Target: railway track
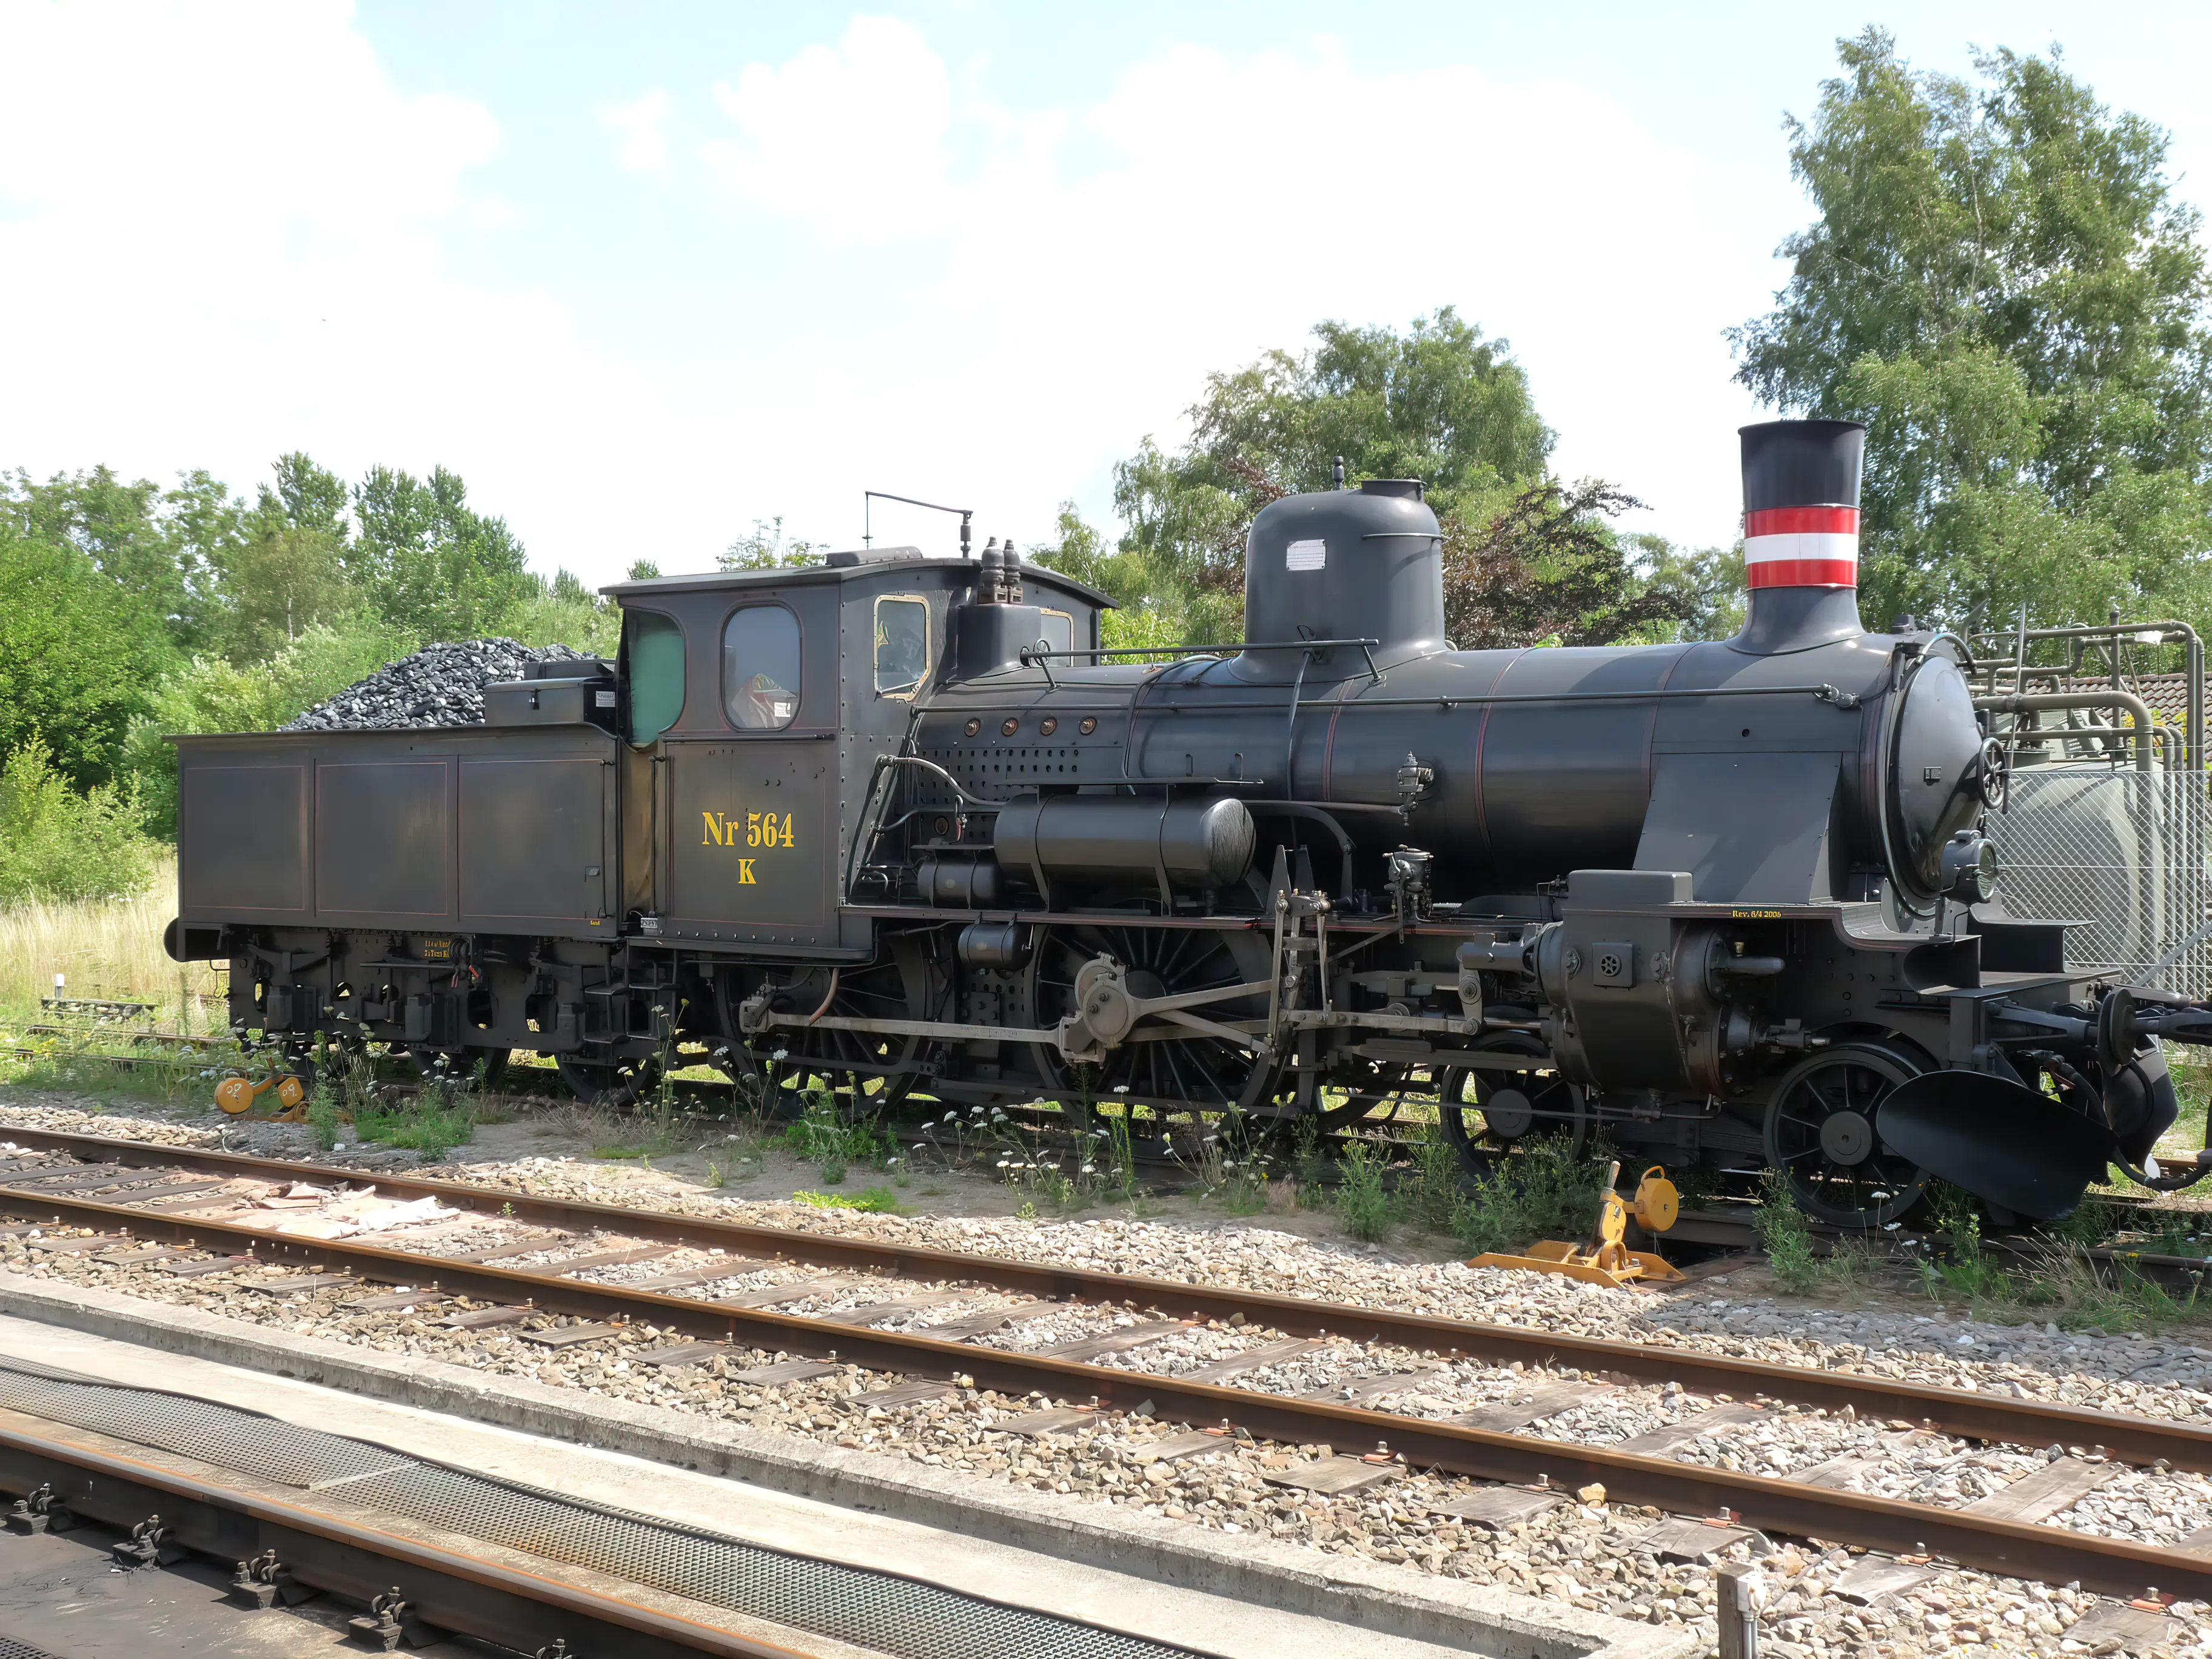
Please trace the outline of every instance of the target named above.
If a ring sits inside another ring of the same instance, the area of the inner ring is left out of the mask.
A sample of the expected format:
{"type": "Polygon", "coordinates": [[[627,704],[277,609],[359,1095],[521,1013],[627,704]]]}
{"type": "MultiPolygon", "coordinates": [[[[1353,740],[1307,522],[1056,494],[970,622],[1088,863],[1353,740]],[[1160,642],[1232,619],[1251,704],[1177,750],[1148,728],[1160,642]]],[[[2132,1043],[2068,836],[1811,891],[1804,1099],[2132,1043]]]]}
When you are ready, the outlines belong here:
{"type": "Polygon", "coordinates": [[[892,1378],[881,1403],[903,1406],[962,1387],[1149,1412],[1162,1420],[1220,1425],[1286,1446],[1378,1447],[1370,1458],[1334,1457],[1327,1478],[1358,1482],[1415,1466],[1518,1488],[1469,1499],[1477,1507],[1534,1504],[1597,1484],[1613,1499],[1999,1572],[2136,1596],[2148,1586],[2212,1599],[2212,1555],[2040,1524],[2125,1468],[2212,1471],[2212,1428],[1711,1354],[637,1210],[408,1177],[368,1176],[232,1155],[45,1132],[12,1131],[37,1157],[0,1172],[0,1208],[124,1241],[155,1241],[209,1253],[179,1271],[264,1277],[270,1263],[319,1269],[295,1289],[399,1285],[451,1319],[530,1328],[518,1335],[561,1347],[616,1341],[648,1365],[724,1362],[743,1376],[759,1356],[845,1362],[892,1378]],[[2025,1480],[1962,1510],[1850,1492],[1851,1457],[1778,1477],[1674,1459],[1697,1439],[1756,1429],[1763,1400],[1888,1423],[1893,1434],[2062,1450],[2025,1480]],[[266,1190],[304,1178],[355,1180],[398,1202],[429,1198],[526,1237],[461,1255],[272,1233],[234,1212],[248,1183],[266,1190]],[[1542,1422],[1611,1384],[1666,1385],[1715,1402],[1656,1433],[1606,1446],[1550,1437],[1542,1422]],[[1413,1392],[1440,1359],[1518,1370],[1515,1401],[1438,1419],[1376,1405],[1413,1392]],[[1127,1310],[1103,1337],[1039,1350],[1006,1346],[1007,1332],[1070,1304],[1127,1310]],[[1146,1365],[1198,1323],[1241,1328],[1251,1346],[1181,1375],[1146,1365]],[[1292,1395],[1260,1387],[1270,1367],[1326,1346],[1355,1375],[1292,1395]],[[886,1322],[987,1294],[1024,1298],[931,1328],[890,1330],[886,1322]],[[635,1283],[593,1282],[579,1273],[635,1271],[648,1257],[653,1273],[635,1283]],[[659,1349],[640,1349],[629,1334],[648,1325],[665,1335],[659,1349]]]}
{"type": "MultiPolygon", "coordinates": [[[[358,1636],[373,1647],[389,1624],[386,1650],[459,1633],[526,1654],[618,1653],[638,1659],[803,1659],[797,1650],[748,1638],[552,1577],[428,1544],[253,1483],[230,1484],[204,1466],[190,1471],[165,1464],[136,1445],[88,1446],[33,1417],[0,1412],[0,1490],[16,1495],[24,1531],[88,1522],[118,1532],[116,1560],[148,1567],[196,1554],[240,1565],[258,1562],[270,1601],[329,1593],[371,1608],[353,1621],[358,1636]]],[[[236,1593],[249,1607],[256,1597],[241,1586],[236,1593]]]]}

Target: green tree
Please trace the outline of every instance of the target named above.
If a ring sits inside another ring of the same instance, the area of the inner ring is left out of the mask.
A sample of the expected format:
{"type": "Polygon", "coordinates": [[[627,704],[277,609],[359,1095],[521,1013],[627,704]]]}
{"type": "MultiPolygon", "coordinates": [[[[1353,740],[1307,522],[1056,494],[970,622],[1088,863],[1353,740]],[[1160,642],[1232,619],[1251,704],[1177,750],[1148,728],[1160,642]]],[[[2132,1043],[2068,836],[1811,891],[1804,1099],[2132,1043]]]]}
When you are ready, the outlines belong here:
{"type": "Polygon", "coordinates": [[[156,848],[141,829],[138,806],[130,792],[99,785],[82,793],[71,788],[36,733],[9,750],[0,773],[0,904],[18,904],[28,900],[99,899],[130,896],[144,890],[155,875],[156,848]]]}
{"type": "Polygon", "coordinates": [[[165,492],[150,480],[125,481],[109,467],[74,474],[57,474],[41,483],[21,471],[0,482],[0,503],[20,535],[76,549],[175,644],[189,650],[204,642],[221,624],[221,574],[225,561],[241,537],[245,507],[203,470],[180,475],[177,488],[165,492]]]}
{"type": "Polygon", "coordinates": [[[495,631],[515,606],[536,597],[543,585],[528,569],[525,550],[503,519],[482,515],[468,507],[465,483],[442,465],[421,482],[406,472],[379,465],[352,492],[356,534],[344,549],[343,563],[349,578],[385,621],[425,640],[459,639],[495,631]]]}
{"type": "Polygon", "coordinates": [[[24,533],[14,515],[0,514],[0,751],[12,752],[43,738],[61,772],[80,788],[107,781],[130,720],[147,706],[149,693],[172,655],[162,623],[149,607],[111,578],[74,541],[24,533]]]}
{"type": "Polygon", "coordinates": [[[819,543],[787,537],[781,515],[768,520],[757,520],[750,532],[737,538],[718,559],[719,567],[725,570],[802,568],[817,562],[823,548],[819,543]]]}
{"type": "Polygon", "coordinates": [[[1525,375],[1503,340],[1489,339],[1448,306],[1400,331],[1323,321],[1304,354],[1275,350],[1241,369],[1210,377],[1202,399],[1189,410],[1193,434],[1182,450],[1170,454],[1149,438],[1116,470],[1115,506],[1127,528],[1115,556],[1097,565],[1102,585],[1131,608],[1176,620],[1191,643],[1233,640],[1241,629],[1243,545],[1253,516],[1284,492],[1328,489],[1339,456],[1352,477],[1420,477],[1439,515],[1484,523],[1522,488],[1544,476],[1553,436],[1537,415],[1525,375]]]}
{"type": "Polygon", "coordinates": [[[1449,637],[1462,649],[1540,643],[1582,646],[1649,640],[1674,630],[1690,613],[1690,607],[1672,587],[1654,585],[1607,520],[1644,504],[1613,486],[1588,481],[1570,489],[1549,480],[1527,488],[1476,529],[1455,516],[1443,519],[1446,625],[1449,637]]]}
{"type": "Polygon", "coordinates": [[[2059,61],[1996,52],[1977,58],[1978,82],[1912,70],[1886,32],[1874,28],[1838,45],[1843,73],[1825,83],[1813,118],[1787,123],[1793,169],[1813,198],[1817,221],[1783,245],[1794,272],[1773,311],[1733,332],[1741,380],[1769,403],[1796,414],[1863,420],[1869,426],[1861,575],[1871,619],[1905,611],[1957,622],[1981,603],[2002,616],[2024,600],[2039,618],[2101,617],[2106,607],[2203,613],[2206,514],[2212,502],[2212,341],[2200,216],[2172,192],[2166,133],[2132,114],[2112,115],[2059,61]]]}

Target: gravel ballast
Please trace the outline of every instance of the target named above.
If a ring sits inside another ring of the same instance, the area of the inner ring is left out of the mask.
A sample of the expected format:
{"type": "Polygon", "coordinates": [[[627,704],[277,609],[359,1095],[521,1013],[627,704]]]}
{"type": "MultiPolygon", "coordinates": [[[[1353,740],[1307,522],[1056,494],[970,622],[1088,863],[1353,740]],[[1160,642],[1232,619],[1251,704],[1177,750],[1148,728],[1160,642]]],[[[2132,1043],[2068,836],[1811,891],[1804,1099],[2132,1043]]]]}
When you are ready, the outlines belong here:
{"type": "MultiPolygon", "coordinates": [[[[961,1388],[942,1399],[872,1403],[863,1396],[896,1378],[843,1364],[823,1376],[763,1383],[738,1375],[784,1357],[754,1350],[689,1369],[661,1370],[640,1357],[666,1337],[648,1328],[564,1348],[529,1342],[530,1324],[456,1330],[438,1323],[454,1304],[356,1311],[357,1288],[272,1296],[246,1288],[254,1270],[189,1279],[89,1255],[49,1255],[27,1237],[4,1249],[12,1270],[198,1308],[237,1320],[700,1414],[795,1439],[975,1473],[1021,1488],[1074,1495],[1234,1536],[1241,1532],[1535,1594],[1598,1612],[1711,1633],[1717,1561],[1757,1553],[1768,1583],[1765,1650],[1791,1659],[1903,1659],[1963,1651],[2046,1654],[2120,1650],[2085,1613],[2109,1622],[2118,1608],[2084,1593],[1945,1569],[1866,1603],[1849,1594],[1851,1552],[1751,1540],[1709,1559],[1670,1561],[1642,1541],[1662,1516],[1593,1497],[1492,1531],[1447,1512],[1474,1485],[1397,1465],[1366,1491],[1326,1497],[1274,1480],[1337,1448],[1277,1446],[1231,1435],[1200,1457],[1158,1458],[1148,1449],[1185,1425],[1101,1411],[1066,1431],[1030,1437],[1008,1423],[1048,1402],[961,1388]]],[[[1246,1223],[1181,1225],[1119,1217],[1059,1220],[842,1214],[694,1190],[649,1207],[1348,1302],[2008,1393],[2185,1421],[2212,1420],[2207,1351],[2179,1338],[2114,1338],[1885,1310],[1814,1310],[1709,1286],[1664,1298],[1445,1262],[1418,1262],[1246,1223]]],[[[2045,1453],[1978,1445],[1820,1411],[1768,1405],[1747,1425],[1684,1440],[1673,1456],[1780,1477],[1843,1455],[1868,1460],[1853,1490],[1948,1506],[1972,1501],[2033,1471],[2045,1453]]],[[[1419,1383],[1373,1403],[1432,1418],[1510,1398],[1530,1382],[1578,1379],[1334,1341],[1237,1376],[1237,1388],[1291,1395],[1383,1374],[1422,1372],[1419,1383]]],[[[2046,1523],[2168,1546],[2212,1522],[2212,1484],[2195,1475],[2117,1468],[2106,1485],[2046,1523]]],[[[1591,1385],[1589,1397],[1525,1431],[1601,1444],[1681,1423],[1716,1403],[1674,1387],[1591,1385]]],[[[493,1188],[638,1206],[641,1196],[584,1162],[525,1159],[435,1170],[493,1188]]],[[[1179,1375],[1279,1339],[1279,1332],[1200,1324],[1093,1363],[1179,1375]]],[[[1024,1349],[1088,1338],[1155,1318],[1139,1306],[1063,1305],[978,1339],[1024,1349]]],[[[179,1140],[179,1127],[55,1109],[0,1112],[0,1123],[179,1140]]],[[[538,1238],[539,1231],[489,1216],[447,1219],[417,1245],[428,1256],[538,1238]]],[[[1013,1303],[1003,1293],[973,1288],[882,1324],[915,1331],[1013,1303]]],[[[823,1270],[734,1262],[731,1274],[682,1292],[713,1302],[823,1270]]],[[[2186,1606],[2144,1651],[2212,1653],[2212,1613],[2186,1606]]],[[[785,1310],[821,1312],[914,1295],[929,1287],[903,1279],[794,1302],[785,1310]]],[[[589,1271],[617,1283],[697,1267],[709,1257],[689,1251],[589,1271]]],[[[546,1243],[516,1266],[635,1243],[611,1236],[546,1243]]]]}

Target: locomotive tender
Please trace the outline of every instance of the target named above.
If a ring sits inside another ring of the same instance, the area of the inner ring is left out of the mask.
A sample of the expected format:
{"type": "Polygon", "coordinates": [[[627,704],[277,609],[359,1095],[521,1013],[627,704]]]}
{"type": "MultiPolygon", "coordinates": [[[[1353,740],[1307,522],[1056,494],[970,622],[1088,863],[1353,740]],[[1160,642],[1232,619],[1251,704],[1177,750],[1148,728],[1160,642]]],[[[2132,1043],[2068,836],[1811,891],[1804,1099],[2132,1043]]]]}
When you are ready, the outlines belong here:
{"type": "Polygon", "coordinates": [[[2201,1177],[2150,1160],[2178,1109],[2158,1037],[2212,1041],[2212,1012],[2066,971],[2063,921],[2006,915],[1981,823],[2004,788],[2003,757],[1974,709],[1966,647],[1948,633],[1868,633],[1856,607],[1856,506],[1864,429],[1846,422],[1775,422],[1742,430],[1749,619],[1728,642],[1461,652],[1444,637],[1439,526],[1418,481],[1378,480],[1271,503],[1249,532],[1244,645],[1133,665],[1098,648],[1103,593],[992,546],[955,561],[902,548],[832,555],[819,567],[633,581],[609,589],[624,615],[620,657],[489,689],[482,727],[181,737],[178,960],[228,960],[233,1023],[303,1054],[319,1039],[401,1047],[427,1066],[501,1065],[516,1048],[550,1055],[580,1096],[627,1103],[674,1042],[696,1046],[783,1103],[818,1079],[857,1113],[921,1090],[952,1103],[1055,1098],[1080,1121],[1105,1097],[1172,1112],[1342,1123],[1434,1091],[1445,1134],[1478,1167],[1530,1134],[1604,1135],[1641,1157],[1778,1171],[1814,1214],[1871,1227],[1903,1214],[1936,1173],[2014,1212],[2062,1215],[2111,1162],[2166,1188],[2201,1177]]]}

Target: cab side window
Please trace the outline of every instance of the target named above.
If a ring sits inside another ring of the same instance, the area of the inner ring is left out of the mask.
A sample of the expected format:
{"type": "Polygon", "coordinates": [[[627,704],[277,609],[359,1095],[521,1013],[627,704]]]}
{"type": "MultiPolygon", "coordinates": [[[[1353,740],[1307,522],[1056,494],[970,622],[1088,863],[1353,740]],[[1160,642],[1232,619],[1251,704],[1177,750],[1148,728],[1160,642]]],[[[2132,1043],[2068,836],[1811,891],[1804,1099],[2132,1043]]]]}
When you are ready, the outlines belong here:
{"type": "Polygon", "coordinates": [[[648,611],[631,611],[626,615],[625,647],[629,696],[629,743],[641,746],[654,743],[679,717],[685,700],[685,647],[682,629],[672,617],[648,611]]]}
{"type": "Polygon", "coordinates": [[[739,609],[726,623],[722,642],[722,684],[726,710],[732,724],[740,730],[777,730],[791,726],[799,710],[801,680],[800,629],[794,614],[780,605],[761,605],[739,609]]]}
{"type": "Polygon", "coordinates": [[[876,600],[874,629],[874,687],[878,695],[908,696],[918,690],[927,675],[928,653],[928,610],[926,601],[919,599],[884,596],[876,600]]]}

